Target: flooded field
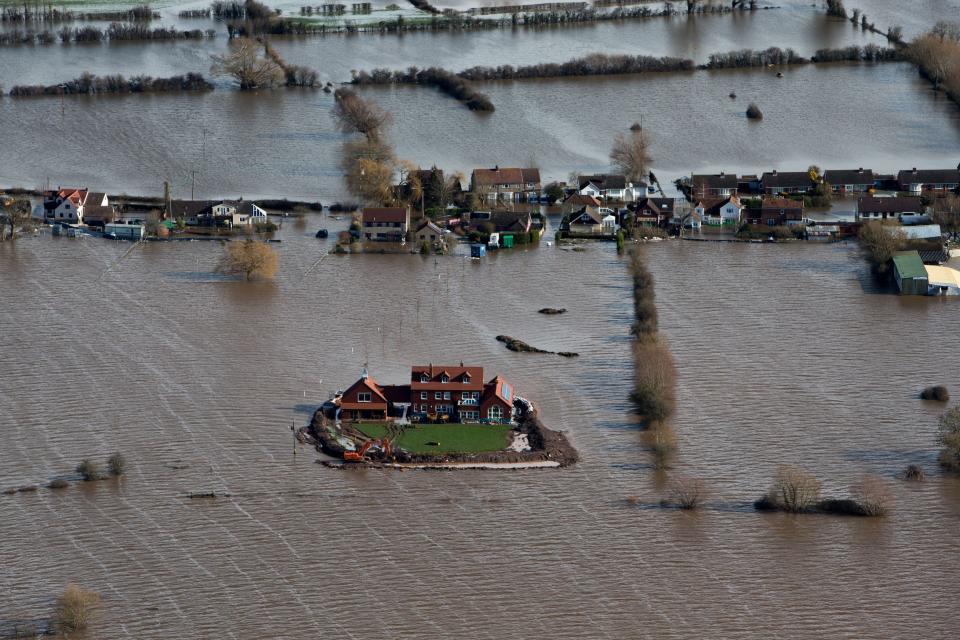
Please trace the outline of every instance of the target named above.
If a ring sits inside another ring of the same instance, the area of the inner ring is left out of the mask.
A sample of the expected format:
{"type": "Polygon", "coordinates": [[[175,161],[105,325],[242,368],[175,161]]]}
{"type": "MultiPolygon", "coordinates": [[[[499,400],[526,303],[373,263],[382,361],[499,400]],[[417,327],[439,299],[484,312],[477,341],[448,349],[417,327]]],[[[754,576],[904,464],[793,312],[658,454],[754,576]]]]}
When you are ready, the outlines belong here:
{"type": "Polygon", "coordinates": [[[663,326],[680,367],[678,473],[703,477],[714,492],[708,509],[698,515],[659,509],[663,479],[650,469],[625,400],[631,381],[629,291],[622,261],[609,245],[591,245],[582,254],[551,247],[494,255],[477,264],[456,257],[382,256],[322,257],[327,246],[311,238],[319,220],[283,227],[280,278],[275,284],[230,283],[210,274],[219,250],[206,243],[148,244],[118,262],[129,244],[43,237],[0,245],[0,331],[4,374],[0,379],[0,488],[70,477],[77,460],[122,450],[132,466],[125,479],[0,498],[4,586],[0,620],[43,619],[65,581],[76,580],[103,593],[105,611],[89,638],[229,637],[244,638],[557,637],[949,637],[957,563],[953,531],[960,512],[960,480],[941,477],[935,468],[935,409],[914,399],[919,387],[954,380],[960,314],[945,300],[896,298],[873,290],[852,247],[735,245],[672,242],[650,248],[663,326]],[[320,467],[307,447],[291,454],[290,423],[303,424],[317,402],[356,377],[365,362],[384,381],[404,376],[409,363],[462,360],[502,373],[541,407],[547,424],[566,430],[584,459],[570,470],[514,472],[338,472],[320,467]],[[892,517],[876,520],[756,514],[750,507],[781,461],[804,465],[824,480],[827,494],[840,494],[865,471],[892,479],[897,502],[892,517]],[[579,359],[511,353],[494,340],[498,332],[518,336],[549,350],[579,350],[579,359]],[[932,479],[908,486],[891,478],[909,463],[922,464],[932,479]],[[548,319],[535,312],[542,306],[565,306],[569,313],[548,319]],[[190,501],[192,491],[230,493],[230,497],[190,501]]]}

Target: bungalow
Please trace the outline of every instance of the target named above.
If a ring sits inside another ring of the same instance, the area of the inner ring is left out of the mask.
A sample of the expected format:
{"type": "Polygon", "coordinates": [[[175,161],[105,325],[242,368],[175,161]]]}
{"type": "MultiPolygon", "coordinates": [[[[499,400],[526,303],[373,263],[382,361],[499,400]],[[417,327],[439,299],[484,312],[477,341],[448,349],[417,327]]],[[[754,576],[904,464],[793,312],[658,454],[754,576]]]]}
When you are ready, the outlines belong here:
{"type": "Polygon", "coordinates": [[[578,176],[577,194],[585,196],[591,196],[600,200],[628,202],[637,200],[645,195],[647,186],[643,183],[628,183],[624,175],[603,174],[595,175],[578,176]]]}
{"type": "Polygon", "coordinates": [[[413,234],[418,245],[425,243],[432,245],[442,241],[443,237],[443,230],[430,220],[424,220],[419,226],[413,234]]]}
{"type": "Polygon", "coordinates": [[[900,219],[904,216],[917,216],[925,213],[925,208],[920,197],[909,196],[901,197],[888,197],[860,196],[858,200],[856,217],[857,221],[868,221],[872,219],[882,219],[895,218],[900,219]]]}
{"type": "Polygon", "coordinates": [[[561,208],[564,214],[575,212],[584,207],[591,208],[598,210],[602,205],[601,201],[596,196],[577,193],[569,195],[562,203],[561,208]]]}
{"type": "Polygon", "coordinates": [[[410,229],[410,212],[409,207],[369,207],[363,209],[361,215],[361,237],[368,241],[380,241],[403,242],[410,229]]]}
{"type": "Polygon", "coordinates": [[[475,169],[471,176],[471,191],[485,200],[490,201],[506,200],[511,201],[522,201],[538,198],[541,191],[541,182],[539,169],[533,168],[501,168],[497,166],[492,169],[475,169]]]}
{"type": "Polygon", "coordinates": [[[696,175],[692,175],[691,182],[691,198],[717,197],[724,196],[736,195],[739,187],[738,179],[735,174],[725,174],[725,171],[720,173],[711,175],[706,174],[696,175]]]}
{"type": "Polygon", "coordinates": [[[705,199],[695,200],[693,210],[704,224],[714,226],[735,225],[740,222],[741,212],[743,208],[736,195],[723,198],[705,199]]]}
{"type": "Polygon", "coordinates": [[[824,181],[831,185],[833,194],[843,195],[853,193],[864,193],[874,188],[876,180],[872,169],[863,169],[862,167],[856,170],[829,170],[824,173],[824,181]]]}
{"type": "Polygon", "coordinates": [[[784,193],[801,194],[811,191],[814,187],[814,183],[808,172],[780,172],[773,170],[774,171],[764,173],[761,177],[762,192],[766,194],[773,195],[784,193]]]}
{"type": "Polygon", "coordinates": [[[366,420],[384,421],[403,414],[404,408],[409,408],[408,416],[423,421],[470,422],[485,421],[496,423],[510,423],[514,417],[513,403],[514,393],[510,384],[499,375],[484,384],[483,367],[461,365],[455,366],[412,366],[408,385],[380,385],[364,371],[359,379],[339,397],[340,419],[349,421],[366,420]]]}
{"type": "Polygon", "coordinates": [[[167,216],[175,220],[182,219],[187,226],[230,227],[237,227],[248,226],[267,222],[268,218],[266,211],[250,201],[186,200],[170,200],[167,207],[167,216]]]}
{"type": "Polygon", "coordinates": [[[600,235],[604,233],[604,217],[599,210],[589,207],[585,207],[577,212],[571,213],[567,225],[570,233],[575,234],[600,235]]]}
{"type": "Polygon", "coordinates": [[[747,209],[746,218],[748,223],[772,226],[779,226],[803,222],[804,204],[800,201],[783,198],[762,197],[760,208],[747,209]]]}
{"type": "Polygon", "coordinates": [[[919,170],[915,167],[910,170],[903,170],[898,173],[897,180],[900,190],[911,194],[918,195],[925,191],[947,191],[956,190],[960,184],[960,164],[956,169],[934,170],[919,170]]]}
{"type": "Polygon", "coordinates": [[[663,226],[674,217],[676,203],[673,198],[658,198],[648,197],[639,201],[635,207],[634,216],[634,223],[638,225],[653,226],[663,226]]]}

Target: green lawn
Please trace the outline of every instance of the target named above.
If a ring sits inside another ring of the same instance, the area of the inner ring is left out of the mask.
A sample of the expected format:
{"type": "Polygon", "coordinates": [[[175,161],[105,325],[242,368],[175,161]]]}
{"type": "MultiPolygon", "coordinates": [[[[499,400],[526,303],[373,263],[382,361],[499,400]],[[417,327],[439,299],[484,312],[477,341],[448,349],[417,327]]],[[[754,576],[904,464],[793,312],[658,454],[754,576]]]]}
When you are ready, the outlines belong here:
{"type": "MultiPolygon", "coordinates": [[[[511,429],[511,425],[459,424],[419,424],[408,426],[398,440],[392,443],[394,447],[398,447],[415,454],[428,453],[473,453],[505,450],[507,443],[506,433],[511,429]],[[439,445],[428,445],[434,441],[439,445]]],[[[380,438],[387,434],[386,424],[381,423],[357,423],[353,427],[372,438],[380,438]]]]}

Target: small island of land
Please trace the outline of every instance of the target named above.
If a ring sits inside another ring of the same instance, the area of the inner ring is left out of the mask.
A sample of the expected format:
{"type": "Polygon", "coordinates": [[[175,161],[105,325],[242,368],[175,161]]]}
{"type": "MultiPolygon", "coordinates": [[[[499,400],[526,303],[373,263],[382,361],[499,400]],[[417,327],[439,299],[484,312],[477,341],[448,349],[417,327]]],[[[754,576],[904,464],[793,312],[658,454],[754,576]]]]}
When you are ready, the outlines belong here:
{"type": "Polygon", "coordinates": [[[578,461],[578,454],[563,433],[546,428],[541,422],[533,405],[525,399],[514,395],[512,386],[499,375],[484,383],[482,367],[461,366],[412,366],[410,383],[403,385],[381,385],[366,373],[345,391],[338,393],[314,413],[310,425],[300,430],[300,439],[315,445],[320,451],[345,461],[341,466],[368,466],[406,468],[466,468],[511,469],[567,466],[578,461]]]}

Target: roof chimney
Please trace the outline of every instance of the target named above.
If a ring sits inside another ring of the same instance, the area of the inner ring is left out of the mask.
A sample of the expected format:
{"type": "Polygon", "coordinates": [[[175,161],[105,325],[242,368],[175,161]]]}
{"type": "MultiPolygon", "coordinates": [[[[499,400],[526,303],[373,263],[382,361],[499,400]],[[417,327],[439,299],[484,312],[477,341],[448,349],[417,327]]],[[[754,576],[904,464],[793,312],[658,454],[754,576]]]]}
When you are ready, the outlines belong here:
{"type": "Polygon", "coordinates": [[[722,169],[719,175],[721,176],[719,177],[724,177],[725,175],[725,173],[722,169]]]}
{"type": "Polygon", "coordinates": [[[916,174],[917,172],[917,168],[915,167],[912,168],[912,173],[916,174]]]}
{"type": "Polygon", "coordinates": [[[775,176],[777,175],[777,171],[775,168],[772,172],[772,175],[775,176]]]}
{"type": "Polygon", "coordinates": [[[864,170],[861,166],[858,170],[861,175],[864,171],[864,170]]]}

